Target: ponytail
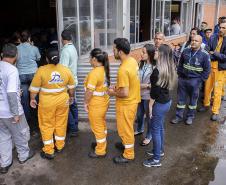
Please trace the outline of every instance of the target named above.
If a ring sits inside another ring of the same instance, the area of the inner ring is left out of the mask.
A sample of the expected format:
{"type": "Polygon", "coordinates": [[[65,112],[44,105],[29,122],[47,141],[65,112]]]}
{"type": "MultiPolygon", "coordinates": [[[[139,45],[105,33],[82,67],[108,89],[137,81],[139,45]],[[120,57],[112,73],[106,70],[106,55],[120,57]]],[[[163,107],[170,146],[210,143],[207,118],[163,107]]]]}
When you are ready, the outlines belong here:
{"type": "Polygon", "coordinates": [[[90,52],[90,56],[93,58],[95,57],[99,63],[100,63],[104,66],[105,72],[105,76],[107,81],[107,85],[110,86],[110,68],[108,56],[107,52],[103,52],[100,48],[96,48],[94,49],[90,52]]]}
{"type": "Polygon", "coordinates": [[[47,50],[47,55],[46,55],[49,61],[49,64],[52,64],[57,65],[59,62],[59,53],[57,49],[51,48],[47,50]]]}
{"type": "Polygon", "coordinates": [[[108,54],[107,52],[103,52],[104,61],[104,65],[105,73],[107,81],[108,86],[110,86],[110,68],[108,54]]]}

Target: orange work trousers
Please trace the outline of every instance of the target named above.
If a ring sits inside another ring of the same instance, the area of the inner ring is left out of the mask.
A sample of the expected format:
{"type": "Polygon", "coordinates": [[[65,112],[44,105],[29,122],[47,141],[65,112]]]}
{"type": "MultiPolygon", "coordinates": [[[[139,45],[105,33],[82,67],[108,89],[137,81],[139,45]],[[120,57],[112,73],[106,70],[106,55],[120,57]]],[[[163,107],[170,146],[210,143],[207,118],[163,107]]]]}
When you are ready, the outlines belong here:
{"type": "Polygon", "coordinates": [[[129,159],[133,159],[135,158],[134,147],[135,138],[134,137],[134,123],[137,110],[138,104],[134,104],[126,105],[119,103],[116,102],[116,113],[117,127],[118,133],[120,137],[125,148],[124,150],[123,157],[129,159]]]}
{"type": "MultiPolygon", "coordinates": [[[[102,101],[98,100],[97,101],[93,100],[92,101],[88,108],[89,109],[88,116],[90,123],[91,129],[95,136],[97,145],[96,145],[95,149],[95,153],[98,155],[104,155],[106,154],[107,140],[106,141],[107,134],[106,115],[106,113],[108,109],[109,103],[109,99],[103,98],[102,101]]],[[[99,96],[98,98],[100,98],[99,96]]]]}
{"type": "Polygon", "coordinates": [[[65,143],[66,131],[67,127],[68,115],[69,110],[68,95],[64,97],[59,101],[49,103],[52,105],[45,105],[39,104],[38,113],[38,117],[40,130],[44,146],[42,149],[45,153],[49,154],[53,154],[54,152],[54,139],[55,141],[55,145],[58,150],[60,150],[64,147],[65,143]]]}
{"type": "Polygon", "coordinates": [[[219,71],[217,70],[219,69],[211,67],[211,72],[209,76],[209,77],[205,83],[205,91],[204,102],[204,106],[210,106],[210,102],[212,93],[213,91],[213,100],[212,113],[217,114],[219,114],[219,111],[221,104],[222,91],[225,81],[225,72],[223,71],[219,71]]]}

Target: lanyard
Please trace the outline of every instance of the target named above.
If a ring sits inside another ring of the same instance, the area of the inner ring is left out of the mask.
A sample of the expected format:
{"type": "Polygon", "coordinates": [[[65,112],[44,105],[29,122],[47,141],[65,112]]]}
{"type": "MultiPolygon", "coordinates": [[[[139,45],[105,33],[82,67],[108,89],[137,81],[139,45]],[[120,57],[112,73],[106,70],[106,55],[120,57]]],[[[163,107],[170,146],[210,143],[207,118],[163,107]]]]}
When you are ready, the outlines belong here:
{"type": "Polygon", "coordinates": [[[148,68],[148,64],[145,64],[143,68],[144,68],[144,70],[142,69],[143,72],[142,77],[142,83],[144,79],[144,76],[148,68]]]}
{"type": "Polygon", "coordinates": [[[190,52],[190,56],[189,63],[189,65],[192,59],[197,53],[199,50],[197,50],[192,56],[192,51],[190,52]]]}

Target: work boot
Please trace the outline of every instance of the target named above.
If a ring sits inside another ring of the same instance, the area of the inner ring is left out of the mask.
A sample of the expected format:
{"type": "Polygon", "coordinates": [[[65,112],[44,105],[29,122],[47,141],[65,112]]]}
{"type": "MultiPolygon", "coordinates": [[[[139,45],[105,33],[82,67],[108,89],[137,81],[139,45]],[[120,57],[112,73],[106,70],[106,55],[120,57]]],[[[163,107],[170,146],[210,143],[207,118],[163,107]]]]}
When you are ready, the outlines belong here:
{"type": "Polygon", "coordinates": [[[193,121],[192,118],[187,118],[187,120],[185,122],[186,125],[192,125],[193,121]]]}
{"type": "Polygon", "coordinates": [[[113,162],[117,164],[123,164],[128,163],[134,161],[134,159],[129,159],[125,158],[121,155],[113,158],[113,162]]]}
{"type": "Polygon", "coordinates": [[[53,154],[48,154],[43,151],[40,153],[40,155],[43,159],[47,159],[50,160],[54,159],[55,155],[53,154]]]}
{"type": "Polygon", "coordinates": [[[209,106],[200,106],[202,107],[198,108],[198,112],[205,112],[209,110],[209,106]]]}
{"type": "Polygon", "coordinates": [[[175,118],[171,120],[172,125],[173,124],[177,124],[183,121],[183,119],[176,117],[175,118]]]}
{"type": "Polygon", "coordinates": [[[94,151],[90,151],[92,152],[89,152],[88,156],[91,158],[102,158],[106,157],[106,153],[105,155],[97,155],[94,151]]]}
{"type": "Polygon", "coordinates": [[[125,147],[124,146],[121,142],[117,142],[116,144],[115,142],[115,146],[118,150],[123,151],[124,151],[125,147]]]}
{"type": "Polygon", "coordinates": [[[218,121],[219,117],[219,115],[217,114],[212,114],[211,119],[213,121],[218,121]]]}
{"type": "Polygon", "coordinates": [[[9,173],[8,172],[8,171],[12,165],[13,164],[13,160],[12,163],[9,165],[5,167],[1,167],[0,169],[0,173],[3,174],[9,173]]]}
{"type": "Polygon", "coordinates": [[[26,160],[22,161],[19,160],[19,163],[22,164],[23,164],[30,159],[34,157],[35,153],[32,149],[31,151],[30,149],[29,154],[26,160]]]}

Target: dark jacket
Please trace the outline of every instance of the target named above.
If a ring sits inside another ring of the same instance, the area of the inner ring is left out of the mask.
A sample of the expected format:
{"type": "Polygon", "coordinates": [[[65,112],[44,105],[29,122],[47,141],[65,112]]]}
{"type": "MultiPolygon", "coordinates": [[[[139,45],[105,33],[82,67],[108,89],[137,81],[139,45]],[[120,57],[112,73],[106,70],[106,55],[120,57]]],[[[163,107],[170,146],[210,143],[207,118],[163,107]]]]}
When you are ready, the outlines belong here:
{"type": "Polygon", "coordinates": [[[211,61],[218,61],[218,70],[226,70],[226,37],[224,37],[223,42],[221,47],[220,52],[216,52],[215,50],[217,46],[218,42],[218,35],[213,35],[212,37],[211,35],[210,41],[209,39],[208,46],[210,51],[214,51],[214,53],[210,55],[211,61]]]}
{"type": "Polygon", "coordinates": [[[177,73],[178,71],[178,76],[184,78],[199,78],[203,81],[204,81],[208,78],[210,71],[211,66],[210,65],[210,59],[209,55],[205,50],[200,48],[198,51],[194,51],[190,48],[186,48],[182,53],[178,67],[177,73]]]}

